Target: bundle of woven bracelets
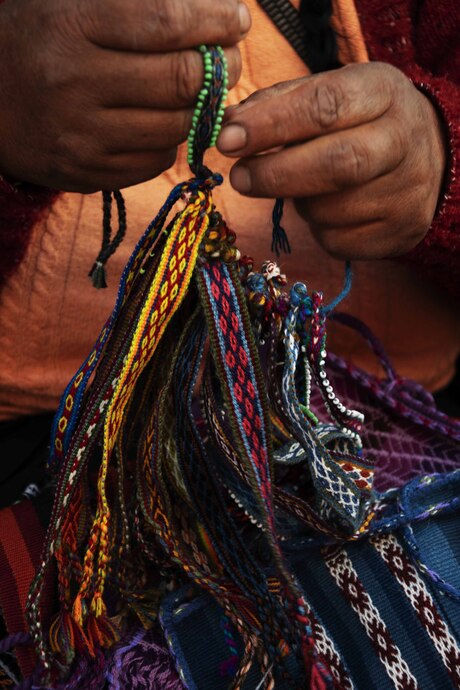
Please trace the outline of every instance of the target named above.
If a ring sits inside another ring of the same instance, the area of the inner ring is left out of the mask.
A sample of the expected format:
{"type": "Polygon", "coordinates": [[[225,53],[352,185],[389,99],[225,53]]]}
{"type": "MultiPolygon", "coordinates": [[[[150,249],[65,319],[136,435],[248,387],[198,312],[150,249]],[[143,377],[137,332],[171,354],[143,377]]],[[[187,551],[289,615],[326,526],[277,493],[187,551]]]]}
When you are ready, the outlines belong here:
{"type": "Polygon", "coordinates": [[[226,87],[225,55],[219,47],[202,47],[205,77],[189,139],[189,162],[194,178],[175,187],[137,245],[123,273],[115,306],[91,353],[67,387],[55,420],[50,466],[57,479],[54,505],[40,567],[30,589],[27,608],[29,626],[40,664],[36,683],[55,688],[70,679],[81,657],[96,661],[133,626],[152,627],[166,593],[187,587],[191,597],[203,589],[212,596],[244,646],[228,687],[241,689],[255,664],[260,671],[260,688],[272,688],[280,678],[291,688],[343,688],[343,668],[318,644],[315,621],[284,545],[300,539],[311,547],[356,540],[394,525],[394,495],[381,498],[373,494],[373,467],[365,458],[360,437],[364,415],[343,405],[326,374],[326,322],[332,305],[324,306],[322,295],[299,283],[287,290],[287,281],[274,262],[265,262],[257,271],[251,258],[239,256],[234,235],[213,202],[212,190],[223,179],[206,168],[203,154],[215,143],[222,119],[226,87]],[[59,610],[50,618],[44,613],[47,582],[57,574],[59,610]],[[324,414],[320,418],[311,409],[312,389],[322,394],[324,414]]]}

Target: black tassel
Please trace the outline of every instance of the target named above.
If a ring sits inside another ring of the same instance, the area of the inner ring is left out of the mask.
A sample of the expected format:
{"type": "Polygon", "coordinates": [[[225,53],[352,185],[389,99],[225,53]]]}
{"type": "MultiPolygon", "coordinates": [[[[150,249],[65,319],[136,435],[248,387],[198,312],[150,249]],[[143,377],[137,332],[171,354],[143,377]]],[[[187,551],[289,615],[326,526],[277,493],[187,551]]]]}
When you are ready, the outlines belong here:
{"type": "Polygon", "coordinates": [[[88,275],[91,278],[93,286],[98,289],[107,288],[105,265],[100,261],[96,261],[88,275]]]}
{"type": "Polygon", "coordinates": [[[118,190],[113,192],[103,191],[103,235],[101,249],[88,275],[91,279],[94,287],[99,289],[107,287],[105,264],[110,257],[116,250],[124,238],[126,231],[126,212],[124,199],[120,191],[118,190]],[[112,204],[113,197],[117,203],[118,219],[118,230],[113,239],[111,239],[112,227],[111,228],[112,204]]]}
{"type": "Polygon", "coordinates": [[[280,252],[291,253],[291,248],[285,229],[281,226],[282,214],[283,216],[284,200],[282,199],[277,199],[275,203],[272,215],[272,222],[273,224],[271,249],[273,253],[274,251],[279,258],[280,252]]]}

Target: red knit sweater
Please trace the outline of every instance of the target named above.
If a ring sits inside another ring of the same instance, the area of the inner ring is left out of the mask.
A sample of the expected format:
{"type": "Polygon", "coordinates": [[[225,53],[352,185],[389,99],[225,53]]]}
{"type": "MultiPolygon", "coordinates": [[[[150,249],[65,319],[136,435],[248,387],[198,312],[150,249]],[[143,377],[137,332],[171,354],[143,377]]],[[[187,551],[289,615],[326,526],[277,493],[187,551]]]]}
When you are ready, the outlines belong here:
{"type": "MultiPolygon", "coordinates": [[[[453,295],[460,295],[460,39],[460,16],[457,0],[356,0],[356,6],[371,59],[391,63],[405,72],[432,101],[444,124],[449,155],[443,194],[433,223],[425,239],[403,259],[413,264],[453,295]]],[[[13,187],[0,178],[0,284],[13,273],[24,256],[34,223],[56,198],[57,192],[27,184],[13,187]]]]}
{"type": "Polygon", "coordinates": [[[391,63],[407,74],[418,88],[430,98],[443,122],[448,148],[448,160],[443,192],[434,221],[424,240],[403,259],[413,264],[454,296],[460,296],[460,16],[458,0],[355,0],[363,32],[371,59],[391,63]]]}

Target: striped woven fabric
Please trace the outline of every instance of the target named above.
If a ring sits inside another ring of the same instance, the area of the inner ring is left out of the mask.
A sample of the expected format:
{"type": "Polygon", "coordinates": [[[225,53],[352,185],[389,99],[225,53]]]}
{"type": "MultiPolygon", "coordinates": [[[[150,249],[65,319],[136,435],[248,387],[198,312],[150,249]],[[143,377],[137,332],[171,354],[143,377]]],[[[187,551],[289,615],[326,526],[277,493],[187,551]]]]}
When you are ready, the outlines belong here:
{"type": "MultiPolygon", "coordinates": [[[[26,500],[0,511],[0,615],[7,632],[11,634],[26,633],[25,605],[30,585],[38,567],[47,524],[49,518],[50,496],[45,492],[33,501],[26,500]]],[[[21,672],[27,677],[36,666],[36,658],[31,646],[22,646],[17,648],[17,660],[21,672]]],[[[49,614],[51,606],[51,591],[49,586],[45,596],[45,609],[49,614]]]]}
{"type": "MultiPolygon", "coordinates": [[[[318,645],[332,672],[339,687],[360,690],[416,690],[448,690],[460,687],[460,602],[458,596],[445,596],[410,558],[401,532],[374,535],[353,544],[306,550],[301,543],[288,546],[289,558],[305,592],[318,645]]],[[[231,682],[232,670],[242,653],[242,645],[237,632],[225,620],[224,614],[211,597],[203,595],[191,600],[183,591],[168,596],[163,605],[162,624],[184,686],[192,690],[226,690],[231,682]]],[[[426,559],[426,566],[459,590],[460,586],[460,545],[457,513],[435,517],[414,527],[417,542],[426,559]]],[[[243,687],[249,689],[261,687],[262,676],[258,668],[253,667],[243,687]]],[[[277,689],[289,690],[290,685],[280,680],[277,689]]],[[[437,491],[433,487],[430,499],[437,491]]]]}

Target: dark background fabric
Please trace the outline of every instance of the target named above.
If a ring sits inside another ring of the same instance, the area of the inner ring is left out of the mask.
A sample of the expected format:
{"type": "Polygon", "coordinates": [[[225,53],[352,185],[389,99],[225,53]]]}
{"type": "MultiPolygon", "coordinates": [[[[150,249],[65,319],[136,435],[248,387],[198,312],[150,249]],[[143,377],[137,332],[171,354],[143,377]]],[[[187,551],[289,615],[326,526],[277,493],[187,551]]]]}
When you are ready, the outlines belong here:
{"type": "Polygon", "coordinates": [[[45,414],[0,423],[0,508],[10,505],[22,495],[29,485],[35,484],[39,490],[47,483],[45,468],[49,450],[49,443],[53,414],[45,414]]]}

